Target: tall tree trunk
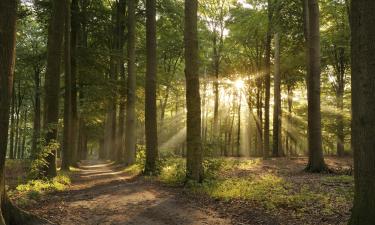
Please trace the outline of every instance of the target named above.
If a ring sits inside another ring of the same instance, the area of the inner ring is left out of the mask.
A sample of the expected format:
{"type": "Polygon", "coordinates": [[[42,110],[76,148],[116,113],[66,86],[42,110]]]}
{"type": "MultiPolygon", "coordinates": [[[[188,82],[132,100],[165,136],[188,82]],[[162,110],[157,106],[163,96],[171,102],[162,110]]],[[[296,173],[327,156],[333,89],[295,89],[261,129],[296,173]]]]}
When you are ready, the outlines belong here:
{"type": "Polygon", "coordinates": [[[280,143],[281,137],[281,86],[280,65],[280,36],[277,32],[275,35],[275,62],[274,83],[274,103],[273,124],[273,156],[276,157],[282,156],[281,141],[280,143]]]}
{"type": "Polygon", "coordinates": [[[235,156],[240,157],[241,155],[241,151],[240,153],[241,147],[240,149],[241,145],[241,135],[240,137],[241,133],[241,100],[242,96],[241,91],[240,89],[238,96],[239,100],[238,105],[238,113],[237,130],[237,155],[235,156]]]}
{"type": "Polygon", "coordinates": [[[288,98],[287,102],[288,104],[288,111],[286,129],[286,151],[289,152],[289,155],[293,155],[292,148],[292,143],[291,142],[292,140],[290,132],[292,132],[289,130],[293,127],[292,120],[292,116],[293,98],[293,90],[290,84],[287,86],[288,98]]]}
{"type": "Polygon", "coordinates": [[[10,120],[11,126],[10,130],[9,147],[9,158],[12,159],[14,158],[14,142],[15,124],[15,100],[14,85],[12,85],[12,96],[11,100],[12,102],[10,116],[11,116],[10,120]]]}
{"type": "MultiPolygon", "coordinates": [[[[57,130],[59,107],[60,74],[60,67],[62,52],[62,46],[64,31],[64,22],[66,5],[66,1],[58,0],[54,0],[52,3],[52,16],[50,20],[48,33],[47,56],[47,63],[45,83],[45,107],[44,114],[45,112],[44,129],[46,130],[46,134],[45,138],[47,146],[57,141],[57,130]]],[[[52,177],[56,176],[56,149],[52,149],[45,159],[47,163],[42,169],[42,176],[52,177]]]]}
{"type": "Polygon", "coordinates": [[[203,159],[203,155],[201,143],[201,107],[199,77],[199,65],[198,42],[197,18],[198,0],[185,0],[185,27],[184,34],[185,56],[185,66],[186,88],[187,125],[187,178],[199,182],[203,180],[203,168],[202,163],[203,159]]]}
{"type": "Polygon", "coordinates": [[[271,50],[272,28],[272,16],[273,16],[271,0],[268,0],[268,25],[266,37],[266,42],[265,63],[265,69],[266,71],[264,80],[265,84],[265,112],[264,131],[263,140],[264,138],[263,153],[263,157],[266,158],[268,157],[270,149],[270,145],[269,141],[270,131],[269,126],[270,128],[270,73],[270,66],[271,50]]]}
{"type": "Polygon", "coordinates": [[[351,2],[351,32],[352,38],[351,42],[352,84],[352,145],[354,153],[354,168],[355,188],[354,203],[351,217],[349,225],[371,225],[375,224],[375,214],[372,212],[375,207],[375,138],[375,86],[373,85],[375,82],[375,54],[375,31],[374,27],[375,23],[375,2],[371,0],[357,0],[351,2]]]}
{"type": "Polygon", "coordinates": [[[118,132],[117,136],[118,140],[117,151],[117,157],[116,161],[120,163],[124,161],[124,148],[125,142],[124,144],[125,122],[125,111],[126,101],[125,103],[126,95],[126,82],[124,62],[125,57],[124,56],[125,32],[125,24],[126,0],[119,0],[118,7],[118,11],[117,11],[119,23],[119,29],[118,33],[119,37],[119,44],[118,48],[119,54],[118,65],[120,73],[120,92],[119,109],[118,128],[118,132]]]}
{"type": "Polygon", "coordinates": [[[320,98],[320,42],[319,19],[319,6],[317,0],[308,0],[308,17],[309,21],[308,49],[309,56],[308,58],[309,62],[307,78],[308,100],[308,141],[309,161],[306,170],[312,172],[319,172],[326,171],[327,167],[324,161],[323,154],[322,144],[321,121],[320,98]]]}
{"type": "Polygon", "coordinates": [[[146,148],[146,155],[145,174],[155,174],[157,171],[158,147],[157,124],[157,110],[156,101],[157,67],[157,54],[156,31],[156,0],[146,0],[146,45],[147,53],[146,51],[147,63],[146,67],[145,98],[145,126],[146,148]]]}
{"type": "Polygon", "coordinates": [[[2,0],[0,3],[0,60],[1,64],[0,69],[0,142],[0,207],[0,224],[3,225],[7,224],[22,225],[43,224],[47,224],[48,222],[42,220],[15,207],[9,199],[5,191],[5,164],[8,134],[9,122],[10,101],[12,94],[13,81],[15,58],[16,21],[17,7],[17,1],[13,0],[2,0]]]}
{"type": "Polygon", "coordinates": [[[336,67],[336,71],[337,75],[336,76],[337,80],[336,91],[336,105],[338,113],[337,116],[336,120],[337,126],[337,155],[340,156],[344,156],[344,144],[345,140],[344,127],[344,119],[343,112],[344,102],[343,102],[345,86],[345,75],[346,69],[344,56],[345,52],[344,48],[340,47],[336,50],[335,48],[336,59],[337,63],[336,67]]]}
{"type": "MultiPolygon", "coordinates": [[[[214,114],[213,127],[213,131],[212,133],[215,144],[218,144],[219,126],[218,128],[219,112],[219,62],[220,60],[218,50],[217,37],[216,30],[214,30],[213,45],[213,59],[214,79],[214,114]]],[[[217,147],[217,145],[214,146],[217,147]]]]}
{"type": "Polygon", "coordinates": [[[125,145],[125,161],[127,165],[135,164],[136,144],[136,114],[135,110],[136,92],[136,88],[135,53],[135,29],[136,21],[135,14],[136,0],[128,0],[128,36],[127,45],[128,67],[127,92],[126,118],[125,145]]]}
{"type": "Polygon", "coordinates": [[[19,152],[20,140],[20,133],[21,127],[20,129],[21,113],[21,109],[23,98],[21,95],[21,82],[22,81],[18,80],[17,85],[17,94],[15,95],[17,100],[16,102],[15,115],[15,120],[16,118],[15,125],[15,139],[14,152],[13,158],[17,158],[18,150],[19,152]]]}
{"type": "Polygon", "coordinates": [[[71,165],[76,166],[79,159],[78,154],[78,144],[79,126],[77,94],[77,79],[78,63],[77,47],[80,18],[79,11],[79,5],[78,0],[72,0],[71,5],[71,25],[70,42],[71,48],[70,52],[71,58],[70,56],[71,64],[71,114],[72,112],[71,119],[71,129],[72,127],[71,136],[71,165]]]}
{"type": "Polygon", "coordinates": [[[22,159],[24,159],[25,148],[26,146],[27,130],[27,117],[28,111],[27,107],[24,111],[23,126],[22,138],[22,142],[20,150],[19,158],[22,159]]]}
{"type": "Polygon", "coordinates": [[[69,172],[72,158],[72,133],[73,129],[72,124],[72,90],[71,86],[72,82],[71,71],[71,42],[70,44],[71,36],[70,32],[71,28],[71,19],[70,0],[66,0],[65,18],[64,47],[65,76],[64,80],[65,85],[64,104],[64,122],[63,137],[62,156],[62,160],[61,169],[69,172]]]}
{"type": "Polygon", "coordinates": [[[34,94],[34,99],[35,103],[34,108],[33,129],[32,143],[31,152],[31,159],[36,159],[38,154],[38,149],[40,136],[41,128],[41,102],[40,95],[41,97],[40,80],[40,72],[39,68],[34,68],[34,83],[35,87],[34,94]]]}

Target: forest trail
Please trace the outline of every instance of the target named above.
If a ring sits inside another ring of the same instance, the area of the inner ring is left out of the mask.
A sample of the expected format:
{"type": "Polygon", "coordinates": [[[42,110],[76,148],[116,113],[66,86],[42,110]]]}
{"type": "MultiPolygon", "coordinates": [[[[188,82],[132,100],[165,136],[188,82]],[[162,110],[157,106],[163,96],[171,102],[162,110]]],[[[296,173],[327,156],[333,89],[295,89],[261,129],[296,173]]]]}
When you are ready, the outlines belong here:
{"type": "Polygon", "coordinates": [[[96,224],[105,225],[125,224],[130,225],[188,225],[197,224],[208,225],[210,224],[221,225],[231,224],[230,219],[225,219],[219,218],[218,213],[211,210],[201,208],[193,203],[185,200],[172,191],[152,183],[125,173],[122,168],[117,168],[112,164],[101,161],[85,161],[80,167],[80,171],[74,173],[72,180],[72,186],[66,191],[59,193],[53,194],[34,208],[33,212],[48,219],[56,224],[65,225],[92,225],[96,224]]]}

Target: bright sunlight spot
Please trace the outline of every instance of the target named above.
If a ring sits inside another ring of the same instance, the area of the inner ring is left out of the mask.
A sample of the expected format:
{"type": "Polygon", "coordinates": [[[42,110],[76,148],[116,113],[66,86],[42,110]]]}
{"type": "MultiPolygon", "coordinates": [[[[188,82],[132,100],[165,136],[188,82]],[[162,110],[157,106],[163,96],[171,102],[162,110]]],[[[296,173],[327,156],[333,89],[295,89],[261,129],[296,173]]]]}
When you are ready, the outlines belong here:
{"type": "Polygon", "coordinates": [[[235,81],[234,84],[235,87],[240,90],[241,89],[245,86],[243,85],[245,85],[243,80],[239,79],[235,81]]]}

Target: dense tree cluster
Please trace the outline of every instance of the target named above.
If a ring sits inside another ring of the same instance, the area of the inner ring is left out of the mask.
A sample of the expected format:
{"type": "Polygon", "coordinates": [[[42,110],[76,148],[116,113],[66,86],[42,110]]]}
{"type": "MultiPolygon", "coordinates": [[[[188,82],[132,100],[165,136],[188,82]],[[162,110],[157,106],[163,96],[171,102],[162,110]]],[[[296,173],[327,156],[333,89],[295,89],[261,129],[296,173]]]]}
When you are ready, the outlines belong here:
{"type": "MultiPolygon", "coordinates": [[[[307,172],[331,172],[323,160],[325,155],[354,156],[356,189],[353,213],[350,224],[375,224],[375,215],[368,215],[375,206],[375,195],[374,106],[374,43],[375,3],[369,0],[348,1],[344,0],[174,0],[110,0],[41,0],[29,1],[1,0],[0,6],[0,170],[3,174],[5,159],[31,159],[37,177],[52,178],[56,175],[58,166],[65,170],[88,158],[97,158],[131,166],[145,154],[144,174],[153,175],[158,173],[161,156],[186,157],[186,178],[199,182],[204,179],[203,166],[204,157],[263,157],[308,156],[307,172]]],[[[16,208],[8,199],[4,190],[4,176],[2,176],[0,196],[2,207],[1,224],[26,224],[39,219],[16,208]]]]}

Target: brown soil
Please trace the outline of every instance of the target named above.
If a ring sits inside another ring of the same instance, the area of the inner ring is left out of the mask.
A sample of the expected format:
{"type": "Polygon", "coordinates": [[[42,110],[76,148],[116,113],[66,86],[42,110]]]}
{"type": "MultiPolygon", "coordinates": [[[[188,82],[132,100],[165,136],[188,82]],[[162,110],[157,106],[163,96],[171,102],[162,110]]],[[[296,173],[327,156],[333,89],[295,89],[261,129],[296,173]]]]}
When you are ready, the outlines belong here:
{"type": "Polygon", "coordinates": [[[165,188],[150,181],[127,174],[110,164],[101,162],[87,161],[80,166],[81,170],[74,175],[72,187],[67,191],[54,194],[48,197],[30,210],[41,216],[46,218],[56,224],[67,225],[94,225],[98,224],[103,225],[107,224],[162,225],[214,224],[217,225],[232,224],[229,219],[221,218],[216,211],[203,208],[192,202],[187,201],[176,191],[165,188]]]}
{"type": "MultiPolygon", "coordinates": [[[[213,199],[203,194],[192,193],[189,189],[166,187],[153,179],[149,179],[142,177],[137,177],[124,172],[123,168],[115,166],[109,163],[98,161],[86,161],[81,166],[79,172],[73,172],[72,185],[67,191],[54,193],[48,195],[29,210],[51,221],[55,224],[68,225],[102,225],[128,224],[141,225],[204,225],[208,224],[219,225],[235,224],[260,225],[329,225],[333,224],[342,225],[347,224],[350,215],[351,201],[341,203],[331,202],[338,210],[332,215],[325,215],[321,212],[320,205],[313,202],[308,206],[310,210],[300,215],[295,215],[294,209],[284,208],[278,208],[271,212],[263,208],[258,203],[239,199],[228,201],[213,199]]],[[[222,178],[258,176],[265,174],[275,174],[292,183],[294,188],[298,189],[304,186],[321,193],[331,193],[340,188],[346,191],[353,187],[353,183],[340,182],[332,184],[324,181],[324,177],[335,176],[339,174],[347,174],[352,172],[352,158],[341,158],[327,157],[326,162],[336,174],[313,174],[302,172],[307,162],[306,158],[280,159],[265,160],[253,167],[242,170],[238,168],[222,174],[222,178]]]]}

